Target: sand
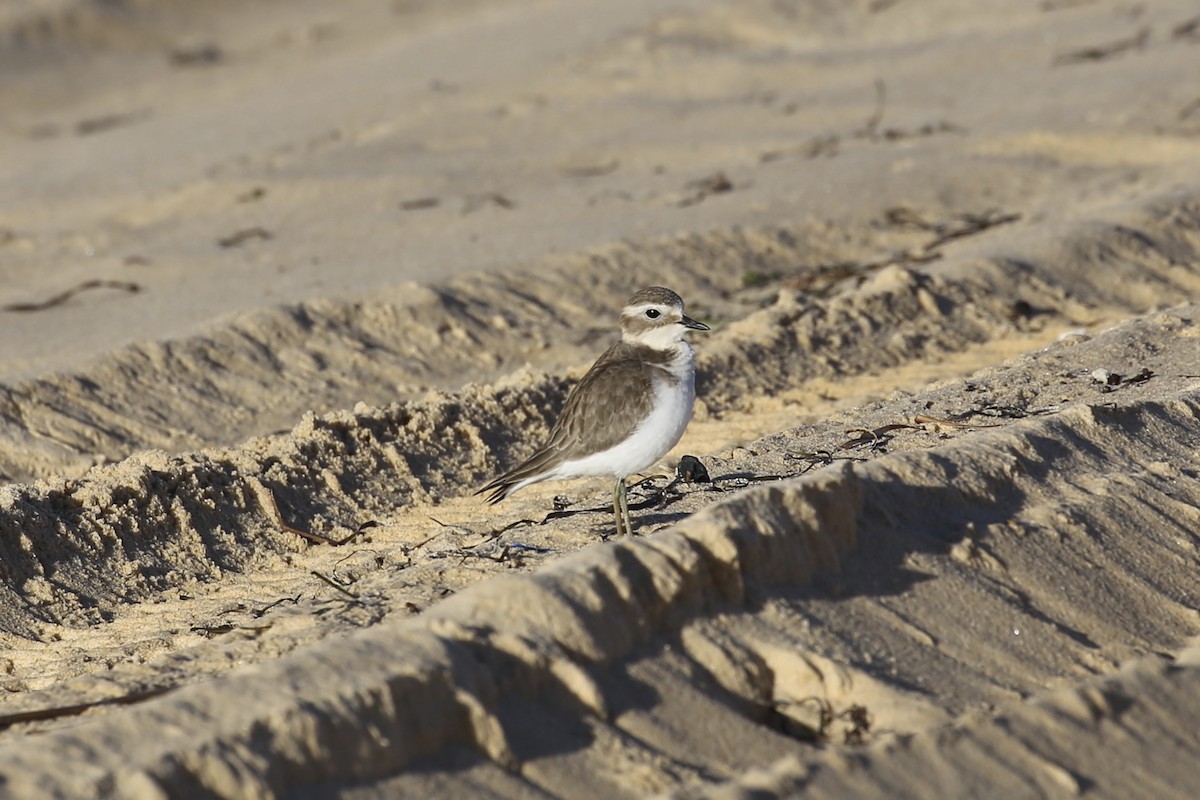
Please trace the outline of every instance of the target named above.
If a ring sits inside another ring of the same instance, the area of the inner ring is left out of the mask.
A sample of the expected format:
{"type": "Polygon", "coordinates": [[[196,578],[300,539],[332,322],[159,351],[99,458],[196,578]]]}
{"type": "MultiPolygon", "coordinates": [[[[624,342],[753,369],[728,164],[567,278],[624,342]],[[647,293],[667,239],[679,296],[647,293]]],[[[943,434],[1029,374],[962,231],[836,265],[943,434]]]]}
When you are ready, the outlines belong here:
{"type": "Polygon", "coordinates": [[[0,8],[0,789],[2,797],[1066,797],[1194,797],[1200,789],[1200,366],[1200,18],[1189,2],[549,2],[221,2],[30,0],[0,8]],[[581,372],[614,337],[617,309],[636,288],[672,286],[713,332],[696,335],[698,408],[682,443],[630,490],[637,538],[615,540],[605,481],[537,485],[490,509],[471,492],[536,446],[581,372]],[[698,457],[711,481],[679,481],[674,468],[683,454],[698,457]]]}

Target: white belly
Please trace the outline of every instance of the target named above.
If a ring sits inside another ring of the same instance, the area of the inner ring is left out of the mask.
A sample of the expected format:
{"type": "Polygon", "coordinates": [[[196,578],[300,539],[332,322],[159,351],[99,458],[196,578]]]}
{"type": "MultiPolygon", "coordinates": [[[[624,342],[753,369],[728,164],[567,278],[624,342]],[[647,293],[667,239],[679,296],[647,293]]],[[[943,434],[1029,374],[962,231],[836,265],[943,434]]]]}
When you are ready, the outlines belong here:
{"type": "Polygon", "coordinates": [[[642,471],[653,465],[678,443],[692,415],[695,396],[694,372],[689,368],[678,382],[664,380],[654,383],[655,401],[651,413],[637,428],[629,439],[607,450],[561,464],[546,478],[551,480],[604,475],[620,478],[642,471]]]}

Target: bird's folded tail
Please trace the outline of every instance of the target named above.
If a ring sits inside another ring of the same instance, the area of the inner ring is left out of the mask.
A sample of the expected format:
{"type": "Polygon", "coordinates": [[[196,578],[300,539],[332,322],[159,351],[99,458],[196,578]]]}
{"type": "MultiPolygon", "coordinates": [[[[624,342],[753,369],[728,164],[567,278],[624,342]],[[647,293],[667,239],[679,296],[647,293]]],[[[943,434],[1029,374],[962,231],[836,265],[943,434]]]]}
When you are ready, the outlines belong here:
{"type": "Polygon", "coordinates": [[[478,490],[473,494],[477,496],[488,493],[484,501],[491,505],[495,505],[508,496],[513,490],[514,483],[505,482],[501,479],[496,479],[478,490]]]}
{"type": "Polygon", "coordinates": [[[547,448],[539,451],[515,468],[493,480],[475,492],[476,496],[487,493],[486,502],[493,505],[498,503],[525,486],[544,480],[555,466],[554,462],[559,456],[558,451],[547,448]]]}

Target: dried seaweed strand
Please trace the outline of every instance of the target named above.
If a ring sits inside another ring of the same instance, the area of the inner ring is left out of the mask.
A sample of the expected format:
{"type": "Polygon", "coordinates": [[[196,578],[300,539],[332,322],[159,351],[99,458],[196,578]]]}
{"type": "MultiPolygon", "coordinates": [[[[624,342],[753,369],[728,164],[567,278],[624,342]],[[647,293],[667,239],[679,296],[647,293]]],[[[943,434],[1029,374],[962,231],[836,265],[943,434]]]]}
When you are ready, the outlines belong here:
{"type": "Polygon", "coordinates": [[[62,304],[78,294],[90,290],[104,288],[119,290],[132,294],[140,292],[143,288],[135,282],[94,279],[84,282],[42,301],[13,303],[0,307],[0,310],[25,313],[46,310],[62,304]]]}
{"type": "Polygon", "coordinates": [[[25,722],[43,721],[78,715],[94,708],[112,705],[131,705],[160,696],[179,688],[173,685],[140,691],[117,697],[69,705],[46,708],[0,715],[0,730],[25,722]]]}

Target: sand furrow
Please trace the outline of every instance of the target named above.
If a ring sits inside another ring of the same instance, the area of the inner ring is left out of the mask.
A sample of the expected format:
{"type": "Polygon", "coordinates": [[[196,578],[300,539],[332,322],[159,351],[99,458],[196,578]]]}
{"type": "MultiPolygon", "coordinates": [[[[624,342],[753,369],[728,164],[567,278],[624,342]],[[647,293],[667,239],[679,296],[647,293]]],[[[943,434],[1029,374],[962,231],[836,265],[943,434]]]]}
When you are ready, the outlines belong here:
{"type": "Polygon", "coordinates": [[[1134,659],[1114,675],[1047,694],[1028,703],[1009,704],[994,715],[973,715],[948,727],[920,733],[856,751],[852,756],[791,756],[770,767],[749,773],[732,783],[705,791],[682,791],[674,796],[719,799],[782,797],[843,798],[928,798],[932,786],[942,793],[958,796],[1062,797],[1083,795],[1101,798],[1147,797],[1186,798],[1194,796],[1194,722],[1200,715],[1200,682],[1199,651],[1193,646],[1173,658],[1134,659]]]}
{"type": "Polygon", "coordinates": [[[356,304],[329,300],[242,315],[206,333],[173,342],[139,344],[104,358],[79,373],[46,376],[0,389],[7,442],[0,456],[0,471],[10,480],[83,473],[88,467],[150,447],[177,453],[204,446],[230,446],[247,437],[289,428],[304,412],[421,396],[422,387],[457,388],[470,379],[489,381],[525,362],[555,367],[582,359],[608,336],[609,317],[641,275],[687,289],[695,312],[727,325],[701,347],[699,391],[708,410],[718,414],[810,381],[890,369],[1039,326],[1093,322],[1187,297],[1200,286],[1195,264],[1200,262],[1200,205],[1187,193],[1176,193],[1114,215],[1118,221],[1079,222],[1076,237],[1039,245],[1036,230],[1018,235],[1024,256],[1000,255],[1003,239],[990,243],[988,270],[972,255],[916,271],[903,269],[861,270],[830,298],[815,298],[786,288],[791,281],[808,287],[809,248],[799,230],[742,230],[610,248],[549,263],[523,275],[465,279],[438,287],[399,286],[356,304]],[[775,305],[747,314],[754,295],[738,287],[742,275],[771,275],[782,288],[775,305]],[[555,362],[544,360],[552,342],[555,362]]]}

